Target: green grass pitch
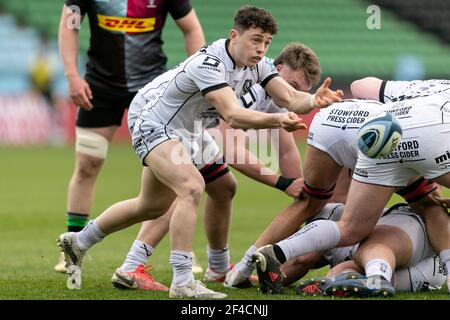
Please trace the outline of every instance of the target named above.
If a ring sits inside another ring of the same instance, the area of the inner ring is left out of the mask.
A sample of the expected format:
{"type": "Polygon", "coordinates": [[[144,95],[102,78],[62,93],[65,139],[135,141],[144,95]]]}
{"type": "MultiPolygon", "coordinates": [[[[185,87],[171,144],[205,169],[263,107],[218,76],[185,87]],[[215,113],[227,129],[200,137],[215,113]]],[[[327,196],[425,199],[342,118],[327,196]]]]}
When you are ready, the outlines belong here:
{"type": "MultiPolygon", "coordinates": [[[[65,213],[67,184],[72,172],[73,162],[73,148],[0,148],[0,254],[0,299],[71,299],[149,299],[168,299],[167,293],[159,293],[139,291],[125,291],[114,289],[110,282],[111,275],[122,262],[138,231],[138,225],[112,235],[90,250],[91,259],[85,258],[82,290],[70,291],[65,287],[65,275],[54,273],[53,268],[59,254],[55,241],[57,235],[65,230],[65,213]]],[[[233,214],[230,238],[230,245],[232,261],[237,261],[267,225],[275,214],[290,203],[290,199],[279,191],[259,184],[235,172],[239,185],[233,208],[233,214]]],[[[130,145],[113,144],[110,149],[109,157],[97,182],[95,201],[92,216],[96,216],[104,209],[115,202],[135,196],[138,191],[141,166],[130,145]]],[[[160,282],[170,285],[172,274],[168,260],[169,246],[169,239],[164,239],[151,258],[151,263],[154,267],[153,274],[160,282]]],[[[213,284],[209,287],[228,293],[230,299],[243,300],[266,299],[310,299],[295,295],[293,287],[288,288],[286,295],[274,296],[263,296],[257,289],[235,290],[224,289],[220,284],[213,284]]],[[[194,250],[202,265],[206,268],[206,241],[203,231],[203,214],[200,209],[194,246],[194,250]]],[[[394,299],[449,299],[450,296],[445,288],[439,292],[416,294],[398,294],[394,299]]],[[[308,276],[325,274],[326,269],[311,272],[308,276]]]]}

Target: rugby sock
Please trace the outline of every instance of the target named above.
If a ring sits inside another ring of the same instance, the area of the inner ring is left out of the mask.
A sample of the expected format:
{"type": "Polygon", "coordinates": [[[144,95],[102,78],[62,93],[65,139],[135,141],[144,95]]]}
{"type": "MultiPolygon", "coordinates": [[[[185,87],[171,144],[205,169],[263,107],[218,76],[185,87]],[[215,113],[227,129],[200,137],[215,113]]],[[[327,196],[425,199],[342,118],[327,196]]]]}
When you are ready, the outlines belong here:
{"type": "Polygon", "coordinates": [[[392,269],[388,262],[382,259],[373,259],[368,262],[365,267],[365,272],[367,277],[377,275],[381,276],[386,280],[391,281],[392,277],[392,269]]]}
{"type": "Polygon", "coordinates": [[[212,270],[217,273],[224,273],[228,271],[230,266],[230,258],[229,249],[228,247],[221,249],[212,249],[208,247],[207,249],[208,255],[208,267],[212,270]]]}
{"type": "Polygon", "coordinates": [[[445,249],[447,250],[444,250],[439,253],[439,257],[444,269],[444,271],[447,276],[448,287],[449,293],[450,291],[450,273],[449,275],[450,269],[450,249],[445,249]]]}
{"type": "Polygon", "coordinates": [[[175,250],[171,250],[170,259],[170,263],[173,269],[173,277],[172,286],[184,286],[194,280],[194,277],[192,271],[192,253],[190,252],[175,250]]]}
{"type": "Polygon", "coordinates": [[[254,267],[254,266],[251,260],[253,254],[257,249],[255,245],[253,245],[249,247],[249,249],[245,252],[244,256],[239,263],[238,263],[233,267],[237,270],[246,278],[250,277],[253,271],[254,267]]]}
{"type": "Polygon", "coordinates": [[[97,224],[96,220],[90,220],[89,222],[84,229],[77,234],[77,242],[80,249],[84,251],[88,249],[94,245],[95,244],[103,240],[103,239],[106,235],[100,230],[97,224]]]}
{"type": "Polygon", "coordinates": [[[444,273],[446,274],[447,278],[447,287],[450,294],[450,249],[447,249],[440,252],[439,256],[444,269],[444,273]]]}
{"type": "Polygon", "coordinates": [[[311,252],[324,251],[335,247],[339,243],[340,237],[340,232],[337,223],[329,220],[318,220],[310,223],[285,240],[278,242],[277,244],[283,252],[287,261],[291,259],[311,252]]]}
{"type": "Polygon", "coordinates": [[[89,215],[90,214],[75,213],[71,212],[67,212],[66,217],[66,221],[67,231],[70,232],[78,232],[82,230],[86,225],[88,221],[89,215]]]}
{"type": "Polygon", "coordinates": [[[131,272],[135,270],[139,265],[146,265],[149,258],[152,254],[154,250],[152,246],[138,240],[135,240],[124,262],[120,268],[121,272],[131,272]]]}

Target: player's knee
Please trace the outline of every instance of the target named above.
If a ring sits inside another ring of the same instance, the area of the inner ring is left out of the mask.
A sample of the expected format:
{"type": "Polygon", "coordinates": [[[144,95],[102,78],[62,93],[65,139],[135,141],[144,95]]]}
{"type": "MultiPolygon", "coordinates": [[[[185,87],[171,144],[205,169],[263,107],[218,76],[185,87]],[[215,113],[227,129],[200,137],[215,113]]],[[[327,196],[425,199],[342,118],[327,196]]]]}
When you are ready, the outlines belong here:
{"type": "Polygon", "coordinates": [[[207,184],[206,187],[206,192],[207,190],[209,196],[213,199],[222,202],[227,201],[231,201],[234,197],[236,193],[237,189],[237,182],[233,175],[231,174],[227,174],[220,182],[220,183],[217,188],[214,188],[210,189],[207,184]]]}
{"type": "Polygon", "coordinates": [[[192,178],[194,179],[190,179],[181,185],[181,192],[179,196],[181,201],[182,200],[191,202],[194,204],[198,204],[200,200],[200,198],[205,189],[205,184],[203,180],[204,179],[200,179],[192,178]]]}
{"type": "Polygon", "coordinates": [[[88,155],[81,154],[77,157],[76,170],[77,179],[82,180],[91,179],[97,177],[100,171],[104,161],[103,159],[92,157],[88,155]]]}
{"type": "Polygon", "coordinates": [[[76,139],[75,148],[78,154],[83,154],[102,159],[106,159],[109,145],[109,140],[102,135],[92,130],[84,128],[76,127],[76,139]]]}

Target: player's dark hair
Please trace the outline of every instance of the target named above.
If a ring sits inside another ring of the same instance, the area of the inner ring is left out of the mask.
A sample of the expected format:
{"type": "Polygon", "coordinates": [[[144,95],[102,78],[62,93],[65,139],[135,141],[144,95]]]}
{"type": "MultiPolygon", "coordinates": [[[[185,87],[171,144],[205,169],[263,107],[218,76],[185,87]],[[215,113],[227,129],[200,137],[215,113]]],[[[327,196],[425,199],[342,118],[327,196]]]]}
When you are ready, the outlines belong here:
{"type": "Polygon", "coordinates": [[[289,66],[292,70],[296,71],[300,70],[304,72],[305,79],[311,86],[315,86],[319,82],[321,74],[321,69],[319,61],[317,56],[314,51],[305,45],[299,42],[295,42],[287,45],[280,54],[274,61],[274,65],[283,64],[289,66]]]}
{"type": "Polygon", "coordinates": [[[251,28],[261,28],[265,33],[269,33],[273,35],[278,34],[278,27],[275,19],[270,13],[263,9],[252,6],[243,6],[236,12],[235,17],[233,28],[237,30],[241,33],[251,28]]]}

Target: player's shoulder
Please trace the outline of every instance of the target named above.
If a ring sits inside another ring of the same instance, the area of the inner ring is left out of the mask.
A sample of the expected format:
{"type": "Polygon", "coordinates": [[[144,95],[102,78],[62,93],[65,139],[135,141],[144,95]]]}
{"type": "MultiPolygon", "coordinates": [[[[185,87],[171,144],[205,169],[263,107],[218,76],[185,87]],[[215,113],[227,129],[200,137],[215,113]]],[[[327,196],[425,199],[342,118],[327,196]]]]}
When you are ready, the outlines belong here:
{"type": "Polygon", "coordinates": [[[228,67],[229,67],[229,63],[226,62],[230,59],[229,56],[226,46],[227,40],[225,39],[219,39],[212,43],[213,44],[203,46],[199,51],[199,57],[205,57],[203,58],[209,57],[216,60],[220,63],[222,63],[228,67]]]}

